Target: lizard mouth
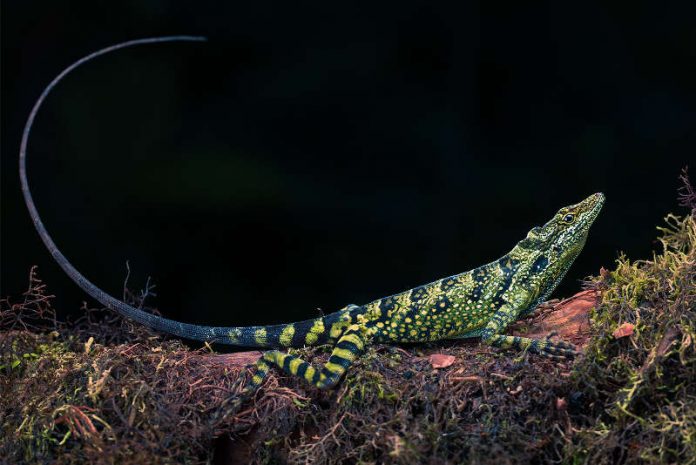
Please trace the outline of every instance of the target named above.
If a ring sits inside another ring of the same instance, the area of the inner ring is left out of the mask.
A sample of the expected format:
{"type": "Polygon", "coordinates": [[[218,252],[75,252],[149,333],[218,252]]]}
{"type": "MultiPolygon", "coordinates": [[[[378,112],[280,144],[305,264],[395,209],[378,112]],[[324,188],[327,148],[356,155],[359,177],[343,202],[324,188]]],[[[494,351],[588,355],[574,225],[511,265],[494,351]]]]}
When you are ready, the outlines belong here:
{"type": "Polygon", "coordinates": [[[585,200],[589,205],[588,211],[584,219],[583,224],[587,225],[591,225],[597,217],[603,206],[606,198],[603,193],[599,192],[592,195],[585,200]]]}
{"type": "Polygon", "coordinates": [[[604,194],[600,192],[593,194],[593,197],[595,201],[595,205],[593,209],[597,211],[597,212],[601,209],[605,202],[606,198],[604,194]]]}

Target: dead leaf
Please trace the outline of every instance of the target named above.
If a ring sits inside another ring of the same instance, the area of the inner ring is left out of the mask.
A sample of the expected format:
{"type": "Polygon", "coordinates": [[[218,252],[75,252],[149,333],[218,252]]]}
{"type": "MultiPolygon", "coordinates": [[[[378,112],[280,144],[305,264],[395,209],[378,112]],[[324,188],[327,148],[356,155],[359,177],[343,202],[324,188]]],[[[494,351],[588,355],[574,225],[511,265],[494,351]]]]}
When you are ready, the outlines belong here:
{"type": "Polygon", "coordinates": [[[454,356],[443,354],[433,354],[428,357],[430,363],[432,367],[437,369],[446,368],[452,365],[456,359],[454,356]]]}
{"type": "Polygon", "coordinates": [[[635,326],[633,324],[629,323],[624,323],[618,327],[612,334],[613,334],[614,338],[618,339],[623,337],[630,336],[633,334],[635,326]]]}

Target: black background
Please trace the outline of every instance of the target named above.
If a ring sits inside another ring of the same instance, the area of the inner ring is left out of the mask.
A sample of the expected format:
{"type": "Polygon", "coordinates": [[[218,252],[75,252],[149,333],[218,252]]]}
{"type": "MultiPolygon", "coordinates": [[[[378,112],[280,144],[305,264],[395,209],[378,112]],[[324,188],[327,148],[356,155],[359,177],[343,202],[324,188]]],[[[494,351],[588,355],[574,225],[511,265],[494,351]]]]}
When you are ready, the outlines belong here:
{"type": "Polygon", "coordinates": [[[157,284],[156,306],[167,316],[189,322],[226,325],[279,322],[315,316],[317,306],[330,311],[349,303],[361,303],[480,265],[504,254],[534,226],[546,222],[560,207],[602,190],[608,199],[584,250],[555,295],[568,295],[578,290],[578,280],[612,264],[620,250],[635,258],[646,258],[657,247],[655,227],[676,205],[677,174],[696,153],[696,17],[692,8],[657,2],[539,2],[534,4],[407,2],[372,4],[257,2],[131,2],[2,2],[2,296],[17,295],[25,289],[29,267],[35,264],[57,299],[61,316],[76,312],[86,296],[55,266],[31,225],[19,192],[16,156],[24,120],[41,89],[64,67],[97,48],[135,38],[173,34],[208,35],[209,43],[147,45],[103,57],[76,71],[53,92],[37,119],[29,149],[29,176],[37,206],[60,248],[85,275],[103,288],[120,297],[127,259],[132,269],[131,287],[141,288],[149,274],[157,284]]]}

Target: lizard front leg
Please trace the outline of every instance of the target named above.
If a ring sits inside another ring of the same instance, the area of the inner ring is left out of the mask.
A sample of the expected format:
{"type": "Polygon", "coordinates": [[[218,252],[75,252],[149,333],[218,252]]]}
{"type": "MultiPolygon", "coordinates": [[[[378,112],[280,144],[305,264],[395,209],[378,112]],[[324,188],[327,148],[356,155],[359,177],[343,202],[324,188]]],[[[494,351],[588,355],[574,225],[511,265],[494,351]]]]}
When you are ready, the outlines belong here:
{"type": "Polygon", "coordinates": [[[481,335],[482,341],[494,347],[507,348],[512,348],[520,350],[528,350],[549,358],[560,359],[574,357],[577,353],[573,345],[562,341],[554,342],[548,338],[542,339],[535,339],[524,337],[505,335],[501,334],[508,325],[517,319],[521,311],[528,303],[530,294],[524,293],[510,302],[503,304],[490,319],[487,324],[481,331],[481,335]]]}
{"type": "Polygon", "coordinates": [[[244,389],[243,394],[253,393],[262,383],[272,364],[282,369],[285,373],[295,376],[300,376],[313,385],[321,389],[327,389],[335,386],[343,375],[353,362],[357,358],[364,352],[367,340],[363,333],[361,325],[354,324],[346,328],[334,347],[327,363],[322,368],[317,368],[297,356],[274,350],[265,352],[256,363],[256,371],[252,378],[244,389]]]}

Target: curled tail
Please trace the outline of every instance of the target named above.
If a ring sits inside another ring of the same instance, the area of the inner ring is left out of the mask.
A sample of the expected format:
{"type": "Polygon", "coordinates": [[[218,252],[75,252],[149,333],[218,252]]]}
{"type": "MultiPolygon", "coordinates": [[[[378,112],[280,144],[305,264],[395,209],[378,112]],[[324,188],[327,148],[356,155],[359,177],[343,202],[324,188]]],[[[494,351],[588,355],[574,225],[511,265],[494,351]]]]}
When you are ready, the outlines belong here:
{"type": "Polygon", "coordinates": [[[169,37],[148,38],[129,41],[102,49],[80,59],[65,69],[47,85],[32,108],[24,128],[19,153],[19,171],[22,193],[33,223],[40,237],[55,260],[68,276],[84,291],[103,305],[126,317],[155,330],[193,340],[206,341],[245,346],[270,347],[285,347],[294,345],[319,344],[330,340],[332,328],[342,323],[348,314],[356,312],[359,307],[351,307],[324,317],[292,324],[261,327],[218,327],[193,325],[157,316],[129,305],[108,294],[92,283],[71,264],[58,248],[44,226],[34,203],[29,187],[26,171],[26,154],[28,141],[34,120],[43,102],[50,92],[65,76],[84,63],[107,53],[135,45],[180,41],[206,41],[205,37],[187,36],[167,36],[169,37]]]}

